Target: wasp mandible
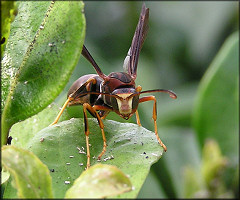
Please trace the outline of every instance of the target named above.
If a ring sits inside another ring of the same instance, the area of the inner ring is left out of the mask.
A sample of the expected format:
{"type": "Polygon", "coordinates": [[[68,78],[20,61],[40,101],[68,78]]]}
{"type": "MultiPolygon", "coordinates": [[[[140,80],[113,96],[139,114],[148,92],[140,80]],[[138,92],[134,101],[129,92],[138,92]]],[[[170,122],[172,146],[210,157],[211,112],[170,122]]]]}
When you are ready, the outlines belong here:
{"type": "Polygon", "coordinates": [[[164,92],[169,94],[171,98],[176,99],[177,97],[175,93],[169,90],[159,89],[143,91],[141,86],[136,87],[135,80],[137,77],[137,65],[140,51],[147,35],[148,29],[149,9],[143,4],[140,16],[130,48],[124,61],[123,67],[126,72],[112,72],[108,75],[105,75],[95,61],[85,46],[83,44],[82,54],[92,65],[98,74],[90,74],[82,76],[73,83],[68,92],[67,99],[55,120],[51,125],[53,125],[57,123],[63,111],[67,106],[78,105],[82,105],[83,109],[85,126],[85,132],[87,151],[87,168],[90,168],[90,157],[89,142],[88,138],[89,134],[87,111],[94,117],[97,118],[99,126],[101,130],[103,141],[103,148],[101,153],[99,154],[98,159],[101,159],[102,155],[106,152],[107,143],[104,131],[104,125],[101,119],[105,119],[109,112],[113,111],[114,112],[124,119],[129,119],[135,112],[137,124],[141,126],[139,115],[137,109],[139,104],[148,101],[153,101],[153,116],[156,137],[159,143],[163,148],[165,152],[167,149],[158,135],[156,119],[157,121],[157,102],[155,96],[148,96],[140,97],[140,94],[156,92],[164,92]]]}

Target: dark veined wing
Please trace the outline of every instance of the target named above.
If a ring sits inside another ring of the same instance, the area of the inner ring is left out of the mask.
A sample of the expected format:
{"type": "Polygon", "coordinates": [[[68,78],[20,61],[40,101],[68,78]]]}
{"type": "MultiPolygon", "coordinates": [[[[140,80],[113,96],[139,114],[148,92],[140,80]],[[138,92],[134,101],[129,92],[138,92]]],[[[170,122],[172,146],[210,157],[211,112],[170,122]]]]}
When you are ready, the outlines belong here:
{"type": "Polygon", "coordinates": [[[85,45],[83,45],[82,51],[81,53],[92,65],[95,69],[99,76],[103,79],[105,79],[106,75],[102,72],[100,68],[95,61],[87,49],[85,45]]]}
{"type": "Polygon", "coordinates": [[[131,75],[133,79],[136,79],[137,75],[137,68],[138,60],[141,48],[147,35],[148,29],[149,9],[150,8],[146,8],[145,4],[143,4],[140,16],[137,27],[136,28],[135,33],[133,37],[132,43],[127,55],[124,61],[123,67],[126,72],[131,75]]]}

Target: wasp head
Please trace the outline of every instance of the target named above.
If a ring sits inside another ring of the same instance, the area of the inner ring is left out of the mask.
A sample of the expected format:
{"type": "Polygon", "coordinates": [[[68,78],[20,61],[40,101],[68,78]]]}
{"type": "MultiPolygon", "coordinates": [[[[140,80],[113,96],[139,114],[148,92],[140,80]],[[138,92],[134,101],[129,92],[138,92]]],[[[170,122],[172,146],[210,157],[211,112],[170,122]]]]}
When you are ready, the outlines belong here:
{"type": "Polygon", "coordinates": [[[133,88],[120,88],[113,91],[112,94],[116,95],[116,97],[111,97],[111,104],[113,108],[114,113],[115,112],[123,118],[127,120],[128,119],[134,114],[137,109],[139,101],[139,95],[134,95],[132,94],[137,94],[136,90],[133,88]]]}

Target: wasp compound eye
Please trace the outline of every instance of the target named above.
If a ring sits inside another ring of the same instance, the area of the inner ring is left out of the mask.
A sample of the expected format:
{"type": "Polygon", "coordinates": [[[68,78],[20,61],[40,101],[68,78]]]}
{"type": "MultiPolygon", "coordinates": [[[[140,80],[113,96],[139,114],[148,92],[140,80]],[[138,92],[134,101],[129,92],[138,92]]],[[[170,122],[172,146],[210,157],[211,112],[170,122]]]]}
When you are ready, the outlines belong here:
{"type": "Polygon", "coordinates": [[[118,110],[118,106],[117,99],[115,97],[111,97],[111,102],[113,109],[114,110],[118,110]]]}

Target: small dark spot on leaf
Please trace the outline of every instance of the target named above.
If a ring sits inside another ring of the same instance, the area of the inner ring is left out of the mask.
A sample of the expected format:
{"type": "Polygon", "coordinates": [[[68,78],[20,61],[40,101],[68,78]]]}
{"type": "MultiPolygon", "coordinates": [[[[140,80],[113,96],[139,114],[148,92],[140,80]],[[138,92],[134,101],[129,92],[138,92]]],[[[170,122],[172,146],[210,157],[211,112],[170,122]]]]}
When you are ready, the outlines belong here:
{"type": "Polygon", "coordinates": [[[10,135],[7,140],[7,144],[10,145],[11,145],[12,137],[10,135]]]}
{"type": "Polygon", "coordinates": [[[54,172],[55,170],[54,169],[50,169],[50,172],[54,172]]]}
{"type": "Polygon", "coordinates": [[[146,154],[146,152],[143,152],[143,154],[146,154]]]}
{"type": "Polygon", "coordinates": [[[3,36],[1,39],[1,44],[4,44],[6,40],[5,36],[4,38],[3,36]]]}
{"type": "Polygon", "coordinates": [[[145,143],[141,142],[141,146],[142,145],[145,143]]]}
{"type": "Polygon", "coordinates": [[[146,156],[145,159],[146,157],[146,159],[150,157],[146,156]]]}

